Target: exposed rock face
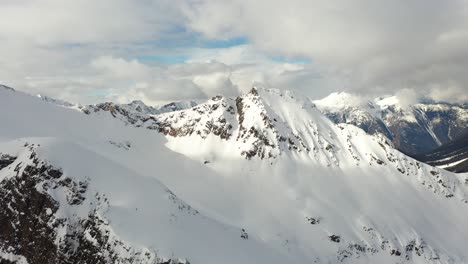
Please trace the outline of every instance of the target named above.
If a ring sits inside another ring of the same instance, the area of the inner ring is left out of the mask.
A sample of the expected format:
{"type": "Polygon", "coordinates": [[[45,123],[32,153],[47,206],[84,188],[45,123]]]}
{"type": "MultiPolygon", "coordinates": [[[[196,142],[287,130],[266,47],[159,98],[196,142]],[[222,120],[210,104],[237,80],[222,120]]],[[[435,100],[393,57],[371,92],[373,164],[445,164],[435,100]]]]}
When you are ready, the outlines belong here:
{"type": "Polygon", "coordinates": [[[220,96],[216,96],[207,102],[186,110],[177,112],[172,112],[155,116],[154,122],[149,124],[147,128],[157,130],[166,135],[177,137],[195,135],[205,138],[210,134],[216,135],[224,139],[229,139],[232,135],[232,130],[235,123],[235,111],[232,105],[232,101],[220,96]]]}
{"type": "Polygon", "coordinates": [[[27,165],[23,168],[20,163],[14,166],[13,172],[18,175],[4,180],[0,183],[1,208],[0,215],[0,246],[3,251],[23,256],[27,259],[29,263],[52,263],[48,261],[59,259],[57,247],[54,243],[56,233],[53,226],[61,223],[54,220],[52,215],[57,211],[59,206],[57,202],[47,195],[38,191],[35,187],[39,183],[51,180],[61,176],[60,172],[44,165],[39,165],[39,163],[32,153],[32,165],[27,165]]]}
{"type": "Polygon", "coordinates": [[[135,100],[128,104],[118,104],[110,102],[107,102],[94,105],[82,106],[80,108],[84,113],[89,114],[95,112],[103,111],[107,111],[111,113],[114,117],[118,114],[122,115],[129,123],[133,124],[144,116],[148,116],[171,112],[178,111],[194,107],[198,104],[193,101],[189,101],[173,102],[159,107],[155,107],[149,106],[138,100],[135,100]]]}
{"type": "Polygon", "coordinates": [[[4,175],[0,180],[0,253],[0,263],[28,263],[32,264],[55,263],[166,263],[176,264],[189,262],[185,260],[159,258],[155,252],[135,248],[116,237],[102,213],[108,205],[107,197],[97,193],[93,195],[92,201],[87,200],[89,181],[77,182],[67,176],[59,169],[38,158],[34,145],[30,145],[20,158],[7,155],[0,155],[0,172],[4,175]],[[66,216],[59,213],[60,208],[76,208],[85,204],[88,206],[88,212],[83,218],[74,214],[66,216]],[[65,205],[53,197],[66,196],[65,205]],[[10,256],[9,260],[4,256],[10,256]]]}
{"type": "Polygon", "coordinates": [[[370,134],[375,134],[380,133],[384,135],[389,138],[392,138],[392,133],[382,120],[375,118],[372,114],[357,108],[347,111],[341,112],[331,112],[323,111],[329,119],[338,124],[342,123],[351,124],[361,128],[365,131],[370,134]]]}
{"type": "MultiPolygon", "coordinates": [[[[184,137],[193,136],[205,139],[210,136],[218,137],[224,140],[239,143],[239,153],[247,159],[255,157],[262,159],[276,158],[283,152],[287,151],[291,153],[305,153],[326,159],[330,165],[338,165],[339,161],[335,154],[335,147],[321,129],[313,122],[308,122],[305,128],[299,130],[290,126],[290,124],[272,110],[275,106],[264,99],[267,94],[278,96],[295,104],[303,104],[303,108],[315,108],[314,104],[297,100],[293,94],[276,90],[260,90],[254,88],[249,92],[236,98],[227,98],[220,96],[216,96],[204,103],[189,109],[154,115],[149,115],[110,103],[106,103],[87,109],[83,109],[87,114],[108,113],[128,124],[157,131],[171,137],[184,137]]],[[[434,110],[435,106],[427,106],[419,105],[413,110],[421,114],[412,116],[395,106],[386,106],[385,110],[381,110],[381,119],[373,114],[358,108],[350,108],[345,112],[330,112],[326,115],[336,123],[350,123],[360,127],[372,134],[382,134],[391,140],[391,145],[381,138],[383,147],[387,143],[389,149],[396,147],[402,147],[411,148],[410,140],[418,147],[427,147],[426,141],[434,142],[434,138],[430,136],[428,128],[421,126],[431,120],[441,119],[436,113],[444,112],[451,113],[450,117],[464,122],[463,111],[455,107],[441,107],[440,111],[434,110]],[[415,110],[426,106],[426,111],[415,110]]],[[[351,133],[347,140],[347,149],[358,165],[361,159],[353,148],[351,133]]],[[[385,161],[372,156],[372,162],[382,165],[386,165],[385,161]]],[[[397,162],[396,156],[389,152],[387,162],[397,162]]],[[[406,174],[409,168],[398,168],[400,173],[406,174]]],[[[380,106],[370,103],[369,107],[375,109],[380,106]]],[[[438,128],[431,122],[431,129],[438,128]]],[[[460,131],[467,128],[458,125],[460,131]]],[[[454,128],[450,131],[458,131],[454,128]]]]}
{"type": "Polygon", "coordinates": [[[127,104],[122,104],[118,105],[118,106],[129,109],[134,110],[137,112],[144,114],[151,115],[155,115],[169,112],[178,111],[186,109],[191,108],[197,105],[197,103],[193,101],[186,101],[172,102],[161,106],[157,106],[155,107],[146,105],[145,103],[140,100],[135,100],[127,104]]]}
{"type": "Polygon", "coordinates": [[[314,101],[319,109],[335,123],[345,123],[354,125],[359,127],[370,134],[380,133],[391,139],[397,149],[411,156],[428,152],[461,136],[468,133],[468,108],[464,105],[454,105],[442,103],[421,103],[403,107],[399,103],[397,97],[380,98],[367,102],[361,102],[356,103],[356,97],[350,94],[342,93],[335,93],[321,100],[314,101]]]}
{"type": "MultiPolygon", "coordinates": [[[[86,114],[108,112],[114,117],[122,120],[128,124],[158,131],[166,135],[174,137],[182,137],[195,135],[205,140],[210,134],[225,140],[236,141],[242,144],[240,154],[247,158],[258,157],[262,159],[277,157],[282,151],[287,150],[294,152],[317,152],[323,150],[333,157],[333,147],[327,140],[318,133],[318,128],[310,121],[308,130],[317,142],[313,146],[307,144],[305,139],[301,136],[271,110],[273,106],[264,101],[257,89],[254,88],[249,92],[236,98],[227,98],[220,96],[216,96],[204,103],[189,109],[155,115],[147,115],[126,109],[110,103],[101,104],[97,107],[82,109],[86,114]]],[[[288,93],[283,94],[276,90],[271,90],[267,93],[277,93],[276,95],[292,101],[296,100],[292,94],[288,93]]],[[[313,109],[313,103],[303,105],[313,109]]]]}
{"type": "Polygon", "coordinates": [[[1,155],[0,156],[0,170],[8,166],[13,163],[16,159],[16,157],[8,155],[9,154],[3,154],[1,155]]]}
{"type": "Polygon", "coordinates": [[[392,240],[381,235],[372,228],[363,225],[363,230],[368,234],[370,239],[376,239],[380,241],[380,247],[372,247],[364,243],[360,243],[344,241],[337,235],[332,234],[328,237],[332,242],[343,244],[337,253],[337,258],[338,262],[346,262],[346,260],[354,258],[357,259],[366,255],[370,255],[379,254],[379,252],[384,252],[389,255],[394,257],[396,262],[394,263],[403,263],[407,262],[412,263],[416,261],[423,261],[423,263],[439,263],[441,258],[437,252],[421,238],[416,238],[411,240],[402,246],[397,246],[391,242],[392,240]]]}
{"type": "Polygon", "coordinates": [[[455,139],[468,132],[468,109],[460,106],[444,104],[417,104],[410,107],[406,112],[401,110],[395,110],[395,107],[389,108],[383,113],[382,117],[392,133],[392,139],[396,147],[403,152],[410,155],[414,155],[432,150],[455,139]],[[404,117],[412,114],[414,121],[404,117]]]}

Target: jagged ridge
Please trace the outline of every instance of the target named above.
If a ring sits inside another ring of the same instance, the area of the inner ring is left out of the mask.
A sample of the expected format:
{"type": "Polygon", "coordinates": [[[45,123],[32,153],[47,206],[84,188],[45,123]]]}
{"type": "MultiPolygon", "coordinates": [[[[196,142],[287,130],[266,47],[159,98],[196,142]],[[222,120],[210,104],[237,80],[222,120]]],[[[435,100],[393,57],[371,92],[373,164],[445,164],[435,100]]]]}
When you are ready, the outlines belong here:
{"type": "Polygon", "coordinates": [[[321,100],[314,101],[325,115],[327,115],[334,123],[345,123],[352,124],[361,128],[370,134],[381,133],[391,139],[397,148],[403,152],[413,156],[420,154],[425,153],[453,140],[468,132],[468,109],[462,105],[452,105],[444,103],[420,103],[404,107],[400,105],[396,97],[378,98],[372,101],[364,101],[356,96],[345,93],[334,93],[329,96],[321,100]]]}

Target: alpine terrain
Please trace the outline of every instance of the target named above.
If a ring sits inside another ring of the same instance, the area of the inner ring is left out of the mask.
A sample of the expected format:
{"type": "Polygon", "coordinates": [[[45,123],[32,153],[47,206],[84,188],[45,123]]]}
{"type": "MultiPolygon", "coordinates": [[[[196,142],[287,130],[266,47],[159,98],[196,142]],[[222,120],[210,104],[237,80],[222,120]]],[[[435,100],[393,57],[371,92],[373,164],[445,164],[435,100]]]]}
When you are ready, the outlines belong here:
{"type": "Polygon", "coordinates": [[[432,148],[466,131],[466,109],[453,106],[415,105],[410,115],[381,100],[363,110],[357,109],[345,113],[337,112],[323,114],[325,106],[289,91],[255,88],[235,98],[216,96],[203,103],[181,102],[163,108],[151,108],[138,101],[124,105],[109,102],[95,105],[79,106],[29,95],[0,86],[0,263],[190,263],[194,264],[229,263],[468,263],[468,227],[468,173],[456,174],[418,161],[400,152],[422,151],[419,140],[434,140],[432,148]],[[458,116],[445,130],[434,121],[440,113],[458,116]],[[358,111],[363,111],[359,118],[370,119],[362,126],[359,119],[348,121],[358,111]],[[421,128],[412,136],[407,134],[406,125],[421,128]],[[347,120],[337,125],[328,119],[329,115],[347,120]],[[363,130],[381,132],[368,134],[363,130]]]}
{"type": "Polygon", "coordinates": [[[426,153],[420,155],[415,157],[419,160],[424,161],[424,162],[450,171],[457,172],[468,172],[468,133],[455,140],[443,145],[440,147],[430,152],[426,153]]]}
{"type": "Polygon", "coordinates": [[[327,97],[320,100],[314,101],[318,108],[334,122],[352,124],[361,128],[365,131],[372,134],[380,133],[391,139],[396,148],[406,154],[416,157],[421,154],[427,153],[468,133],[468,106],[460,104],[436,103],[431,102],[408,105],[402,104],[397,96],[381,97],[368,101],[360,99],[357,95],[342,92],[340,93],[332,93],[327,97]]]}

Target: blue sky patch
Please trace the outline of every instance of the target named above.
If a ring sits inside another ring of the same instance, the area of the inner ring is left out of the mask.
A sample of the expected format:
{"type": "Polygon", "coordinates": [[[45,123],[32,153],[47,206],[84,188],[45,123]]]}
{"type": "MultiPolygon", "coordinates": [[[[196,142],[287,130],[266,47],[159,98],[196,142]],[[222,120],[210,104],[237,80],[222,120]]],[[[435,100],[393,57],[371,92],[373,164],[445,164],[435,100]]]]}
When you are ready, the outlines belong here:
{"type": "Polygon", "coordinates": [[[201,40],[198,47],[201,48],[211,49],[215,49],[228,48],[243,45],[245,45],[249,43],[247,38],[243,37],[236,37],[238,38],[234,38],[225,40],[201,40]]]}
{"type": "Polygon", "coordinates": [[[137,60],[143,63],[150,64],[179,64],[183,63],[188,60],[189,57],[185,55],[143,55],[145,56],[141,56],[137,57],[137,60]]]}
{"type": "Polygon", "coordinates": [[[299,64],[310,64],[312,61],[310,59],[304,58],[295,58],[277,57],[276,56],[271,58],[273,62],[278,63],[282,63],[299,64]]]}

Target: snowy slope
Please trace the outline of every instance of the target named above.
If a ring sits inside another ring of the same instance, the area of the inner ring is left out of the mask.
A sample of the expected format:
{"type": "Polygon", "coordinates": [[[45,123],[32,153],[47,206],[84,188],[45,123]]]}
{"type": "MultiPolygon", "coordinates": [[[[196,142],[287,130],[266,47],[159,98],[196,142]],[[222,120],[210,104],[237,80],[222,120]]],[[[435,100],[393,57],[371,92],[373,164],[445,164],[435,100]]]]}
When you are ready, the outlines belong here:
{"type": "Polygon", "coordinates": [[[333,93],[323,99],[314,101],[318,108],[335,123],[346,123],[356,125],[371,134],[381,133],[390,139],[399,150],[410,155],[415,156],[432,150],[455,139],[468,132],[468,107],[461,105],[453,105],[441,103],[420,103],[404,107],[396,96],[376,98],[373,100],[369,100],[347,93],[341,93],[333,93]]]}
{"type": "Polygon", "coordinates": [[[2,199],[0,219],[2,226],[13,224],[0,234],[1,257],[25,259],[30,263],[43,263],[46,258],[62,263],[66,261],[96,263],[161,263],[168,259],[181,259],[182,264],[186,259],[192,263],[282,263],[296,261],[271,248],[253,234],[248,234],[248,240],[243,238],[242,228],[224,224],[205,216],[180,199],[156,179],[163,174],[178,178],[189,171],[195,174],[214,175],[209,170],[166,149],[163,138],[156,134],[125,127],[118,121],[109,118],[89,117],[79,112],[58,107],[19,93],[0,90],[1,109],[10,109],[15,111],[1,111],[0,118],[0,150],[2,159],[0,177],[4,197],[13,199],[2,199]],[[21,203],[7,202],[11,200],[33,199],[41,196],[41,204],[25,206],[21,203]],[[141,163],[157,163],[149,169],[137,170],[141,163]],[[39,232],[29,236],[27,231],[32,227],[39,232]],[[42,225],[32,222],[30,217],[37,219],[42,225]],[[62,249],[54,255],[58,246],[62,249]],[[41,241],[49,242],[37,246],[41,241]],[[89,252],[79,255],[82,250],[89,252]],[[121,163],[115,160],[127,160],[121,163]],[[12,238],[20,239],[16,243],[12,238]]]}
{"type": "MultiPolygon", "coordinates": [[[[385,137],[371,136],[353,125],[334,125],[307,99],[289,92],[275,90],[255,89],[237,98],[215,97],[207,102],[185,110],[155,115],[134,115],[135,111],[123,112],[103,108],[85,113],[58,107],[25,95],[0,89],[1,109],[16,109],[12,112],[0,111],[0,152],[7,154],[0,163],[2,183],[7,179],[20,179],[15,170],[17,163],[31,164],[31,153],[54,168],[60,168],[63,175],[46,181],[59,181],[69,178],[74,182],[87,186],[81,204],[69,205],[66,196],[74,187],[45,188],[35,184],[37,190],[48,193],[59,205],[57,211],[51,209],[53,218],[77,218],[73,214],[86,218],[97,203],[95,192],[108,200],[95,213],[104,219],[105,226],[98,229],[110,230],[111,241],[120,240],[135,258],[143,252],[168,258],[185,258],[192,263],[462,263],[468,262],[466,220],[468,216],[468,190],[464,183],[468,175],[455,174],[420,163],[395,150],[385,137]]],[[[21,257],[3,248],[3,257],[21,257]]],[[[128,251],[117,246],[120,256],[128,256],[128,251]]],[[[21,181],[17,180],[12,186],[21,187],[21,181]]]]}

